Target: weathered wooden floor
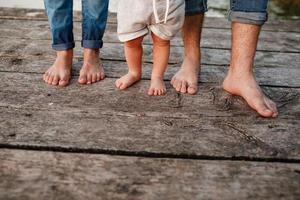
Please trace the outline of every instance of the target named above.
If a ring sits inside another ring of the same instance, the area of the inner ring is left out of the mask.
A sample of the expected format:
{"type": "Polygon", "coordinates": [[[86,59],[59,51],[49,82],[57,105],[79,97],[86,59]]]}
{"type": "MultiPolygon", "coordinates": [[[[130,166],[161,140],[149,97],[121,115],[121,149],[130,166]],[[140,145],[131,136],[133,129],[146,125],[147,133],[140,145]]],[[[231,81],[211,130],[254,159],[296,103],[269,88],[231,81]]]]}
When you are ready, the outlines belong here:
{"type": "Polygon", "coordinates": [[[0,200],[20,199],[24,200],[47,199],[166,199],[300,199],[300,36],[300,21],[280,21],[268,22],[262,31],[255,62],[255,71],[257,78],[265,93],[277,102],[280,114],[277,119],[265,119],[260,117],[247,106],[242,99],[231,96],[221,89],[220,84],[228,68],[230,49],[230,25],[225,19],[209,18],[205,23],[202,45],[203,67],[200,79],[200,90],[196,96],[183,95],[175,92],[170,86],[169,81],[173,74],[179,69],[183,50],[182,43],[179,36],[172,41],[172,50],[169,67],[165,78],[169,91],[165,97],[150,97],[146,95],[151,69],[151,43],[148,38],[145,42],[145,48],[143,80],[126,91],[117,91],[114,86],[115,79],[127,71],[121,43],[117,40],[115,15],[110,16],[102,55],[107,77],[104,81],[90,86],[79,86],[76,81],[82,61],[80,42],[80,21],[76,14],[74,31],[77,44],[74,65],[74,77],[70,86],[66,88],[54,88],[43,83],[42,74],[53,61],[56,54],[50,49],[51,39],[48,23],[42,12],[37,10],[17,10],[0,8],[0,193],[0,200]]]}

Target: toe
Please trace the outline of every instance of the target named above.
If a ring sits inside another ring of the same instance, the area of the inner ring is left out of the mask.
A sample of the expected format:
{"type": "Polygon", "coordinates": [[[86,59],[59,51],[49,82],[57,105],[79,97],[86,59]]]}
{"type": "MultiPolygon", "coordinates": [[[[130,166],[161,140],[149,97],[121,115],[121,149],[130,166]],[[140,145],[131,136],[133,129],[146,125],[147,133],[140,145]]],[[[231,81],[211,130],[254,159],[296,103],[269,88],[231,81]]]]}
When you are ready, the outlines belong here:
{"type": "Polygon", "coordinates": [[[92,82],[92,76],[93,75],[89,74],[87,76],[87,84],[91,84],[92,82]]]}
{"type": "Polygon", "coordinates": [[[180,92],[182,93],[186,93],[187,91],[187,83],[188,82],[184,81],[182,83],[180,92]]]}
{"type": "Polygon", "coordinates": [[[63,87],[68,85],[70,81],[70,76],[66,76],[68,75],[61,77],[61,78],[58,83],[58,85],[63,87]]]}
{"type": "Polygon", "coordinates": [[[154,95],[154,91],[153,88],[150,88],[148,91],[148,95],[153,96],[154,95]]]}
{"type": "Polygon", "coordinates": [[[96,74],[97,81],[100,81],[101,79],[101,74],[99,73],[96,74]]]}
{"type": "Polygon", "coordinates": [[[121,83],[119,88],[122,90],[123,90],[127,88],[126,84],[122,82],[123,83],[121,83]]]}
{"type": "Polygon", "coordinates": [[[157,92],[160,97],[162,95],[162,91],[161,90],[157,90],[159,91],[157,92]]]}
{"type": "Polygon", "coordinates": [[[69,81],[64,80],[60,80],[58,84],[59,86],[64,87],[68,85],[69,81]]]}
{"type": "Polygon", "coordinates": [[[261,99],[259,102],[255,102],[254,107],[253,107],[261,116],[266,117],[271,117],[273,114],[272,110],[269,109],[265,103],[265,101],[264,103],[261,99]]]}
{"type": "Polygon", "coordinates": [[[276,104],[271,100],[269,99],[265,99],[265,102],[268,107],[268,109],[269,109],[273,112],[272,117],[277,117],[278,116],[278,112],[276,104]]]}
{"type": "Polygon", "coordinates": [[[188,87],[187,91],[189,95],[190,94],[193,95],[197,93],[198,89],[198,86],[195,84],[190,84],[188,87]]]}
{"type": "Polygon", "coordinates": [[[87,75],[85,73],[81,73],[79,77],[78,82],[81,84],[86,84],[87,82],[87,75]]]}
{"type": "Polygon", "coordinates": [[[49,83],[47,84],[52,84],[54,77],[55,76],[51,74],[49,77],[47,82],[49,83]]]}
{"type": "Polygon", "coordinates": [[[46,83],[48,78],[48,77],[46,73],[43,75],[43,79],[46,83]]]}
{"type": "Polygon", "coordinates": [[[100,74],[100,78],[101,80],[105,79],[105,74],[103,70],[100,74]]]}
{"type": "Polygon", "coordinates": [[[56,75],[56,77],[55,75],[51,84],[54,85],[58,85],[59,81],[59,76],[56,75]]]}
{"type": "Polygon", "coordinates": [[[92,77],[92,83],[98,82],[97,81],[97,74],[93,74],[92,77]]]}
{"type": "Polygon", "coordinates": [[[180,92],[182,86],[182,82],[180,81],[179,80],[176,84],[176,88],[175,88],[177,92],[180,92]]]}
{"type": "Polygon", "coordinates": [[[267,109],[257,110],[257,111],[261,116],[266,117],[272,117],[273,116],[273,112],[269,109],[265,108],[267,109]]]}

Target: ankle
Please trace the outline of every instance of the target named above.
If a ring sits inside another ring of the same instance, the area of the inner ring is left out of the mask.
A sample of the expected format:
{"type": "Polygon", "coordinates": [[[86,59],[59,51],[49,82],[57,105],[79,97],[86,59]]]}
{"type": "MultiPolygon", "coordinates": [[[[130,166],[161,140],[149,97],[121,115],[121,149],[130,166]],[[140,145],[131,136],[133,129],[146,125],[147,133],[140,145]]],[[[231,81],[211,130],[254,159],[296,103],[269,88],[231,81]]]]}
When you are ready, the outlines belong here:
{"type": "Polygon", "coordinates": [[[57,57],[62,58],[73,58],[73,49],[69,49],[67,50],[61,51],[57,51],[57,57]]]}
{"type": "Polygon", "coordinates": [[[140,79],[142,74],[140,71],[131,71],[133,70],[130,71],[129,69],[128,73],[131,77],[132,76],[137,79],[140,79]]]}
{"type": "Polygon", "coordinates": [[[89,49],[85,48],[84,51],[84,62],[90,62],[95,63],[93,62],[98,62],[100,58],[100,50],[98,49],[89,49]]]}
{"type": "Polygon", "coordinates": [[[227,75],[229,77],[231,77],[239,79],[251,78],[255,76],[254,75],[252,69],[250,70],[246,68],[240,68],[242,67],[238,68],[230,67],[227,75]]]}
{"type": "Polygon", "coordinates": [[[151,77],[151,79],[156,79],[163,80],[164,76],[165,75],[157,74],[152,74],[151,77]]]}

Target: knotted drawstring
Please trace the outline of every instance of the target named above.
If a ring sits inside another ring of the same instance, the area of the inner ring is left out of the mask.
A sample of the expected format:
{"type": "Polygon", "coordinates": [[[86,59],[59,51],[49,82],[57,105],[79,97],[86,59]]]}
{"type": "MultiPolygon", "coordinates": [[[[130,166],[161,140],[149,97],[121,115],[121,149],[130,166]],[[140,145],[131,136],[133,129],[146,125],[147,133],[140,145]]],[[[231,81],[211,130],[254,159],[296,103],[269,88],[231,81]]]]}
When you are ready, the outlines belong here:
{"type": "MultiPolygon", "coordinates": [[[[153,7],[154,15],[156,23],[160,23],[160,21],[157,10],[156,5],[156,0],[153,0],[153,7]]],[[[168,13],[169,15],[170,0],[166,0],[166,9],[165,14],[164,23],[167,23],[168,13]]]]}

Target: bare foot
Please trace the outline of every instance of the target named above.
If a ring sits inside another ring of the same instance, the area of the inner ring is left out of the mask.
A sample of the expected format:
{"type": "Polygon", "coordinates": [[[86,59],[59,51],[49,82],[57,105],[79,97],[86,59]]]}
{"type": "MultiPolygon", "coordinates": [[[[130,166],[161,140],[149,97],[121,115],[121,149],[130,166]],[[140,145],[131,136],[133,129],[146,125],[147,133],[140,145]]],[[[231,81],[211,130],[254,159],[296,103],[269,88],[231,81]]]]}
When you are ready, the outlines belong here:
{"type": "Polygon", "coordinates": [[[186,57],[182,65],[180,70],[174,75],[171,81],[172,86],[176,89],[176,91],[183,93],[187,93],[192,95],[197,93],[198,89],[198,76],[200,69],[200,64],[199,59],[197,60],[193,60],[189,58],[186,57]]]}
{"type": "Polygon", "coordinates": [[[115,84],[118,89],[123,90],[129,87],[138,81],[141,80],[141,75],[139,74],[135,74],[128,72],[127,74],[116,80],[115,84]]]}
{"type": "Polygon", "coordinates": [[[100,58],[98,49],[84,49],[84,62],[82,68],[81,68],[79,77],[78,82],[81,84],[90,84],[98,82],[104,79],[105,77],[104,69],[103,68],[100,58]]]}
{"type": "Polygon", "coordinates": [[[151,83],[150,87],[148,91],[148,95],[153,96],[158,96],[165,95],[166,93],[166,89],[165,84],[163,78],[159,77],[152,77],[151,79],[151,83]]]}
{"type": "Polygon", "coordinates": [[[266,96],[263,93],[261,89],[257,83],[252,73],[248,74],[238,75],[231,72],[229,72],[223,83],[223,89],[234,95],[238,95],[244,98],[251,108],[252,108],[258,112],[261,116],[270,118],[272,117],[274,118],[278,116],[278,113],[277,108],[275,103],[266,96]]]}
{"type": "Polygon", "coordinates": [[[61,86],[63,87],[68,85],[71,77],[71,72],[73,55],[73,51],[71,48],[70,50],[62,51],[58,51],[57,53],[57,57],[53,65],[45,72],[43,76],[43,80],[50,85],[61,86]]]}

